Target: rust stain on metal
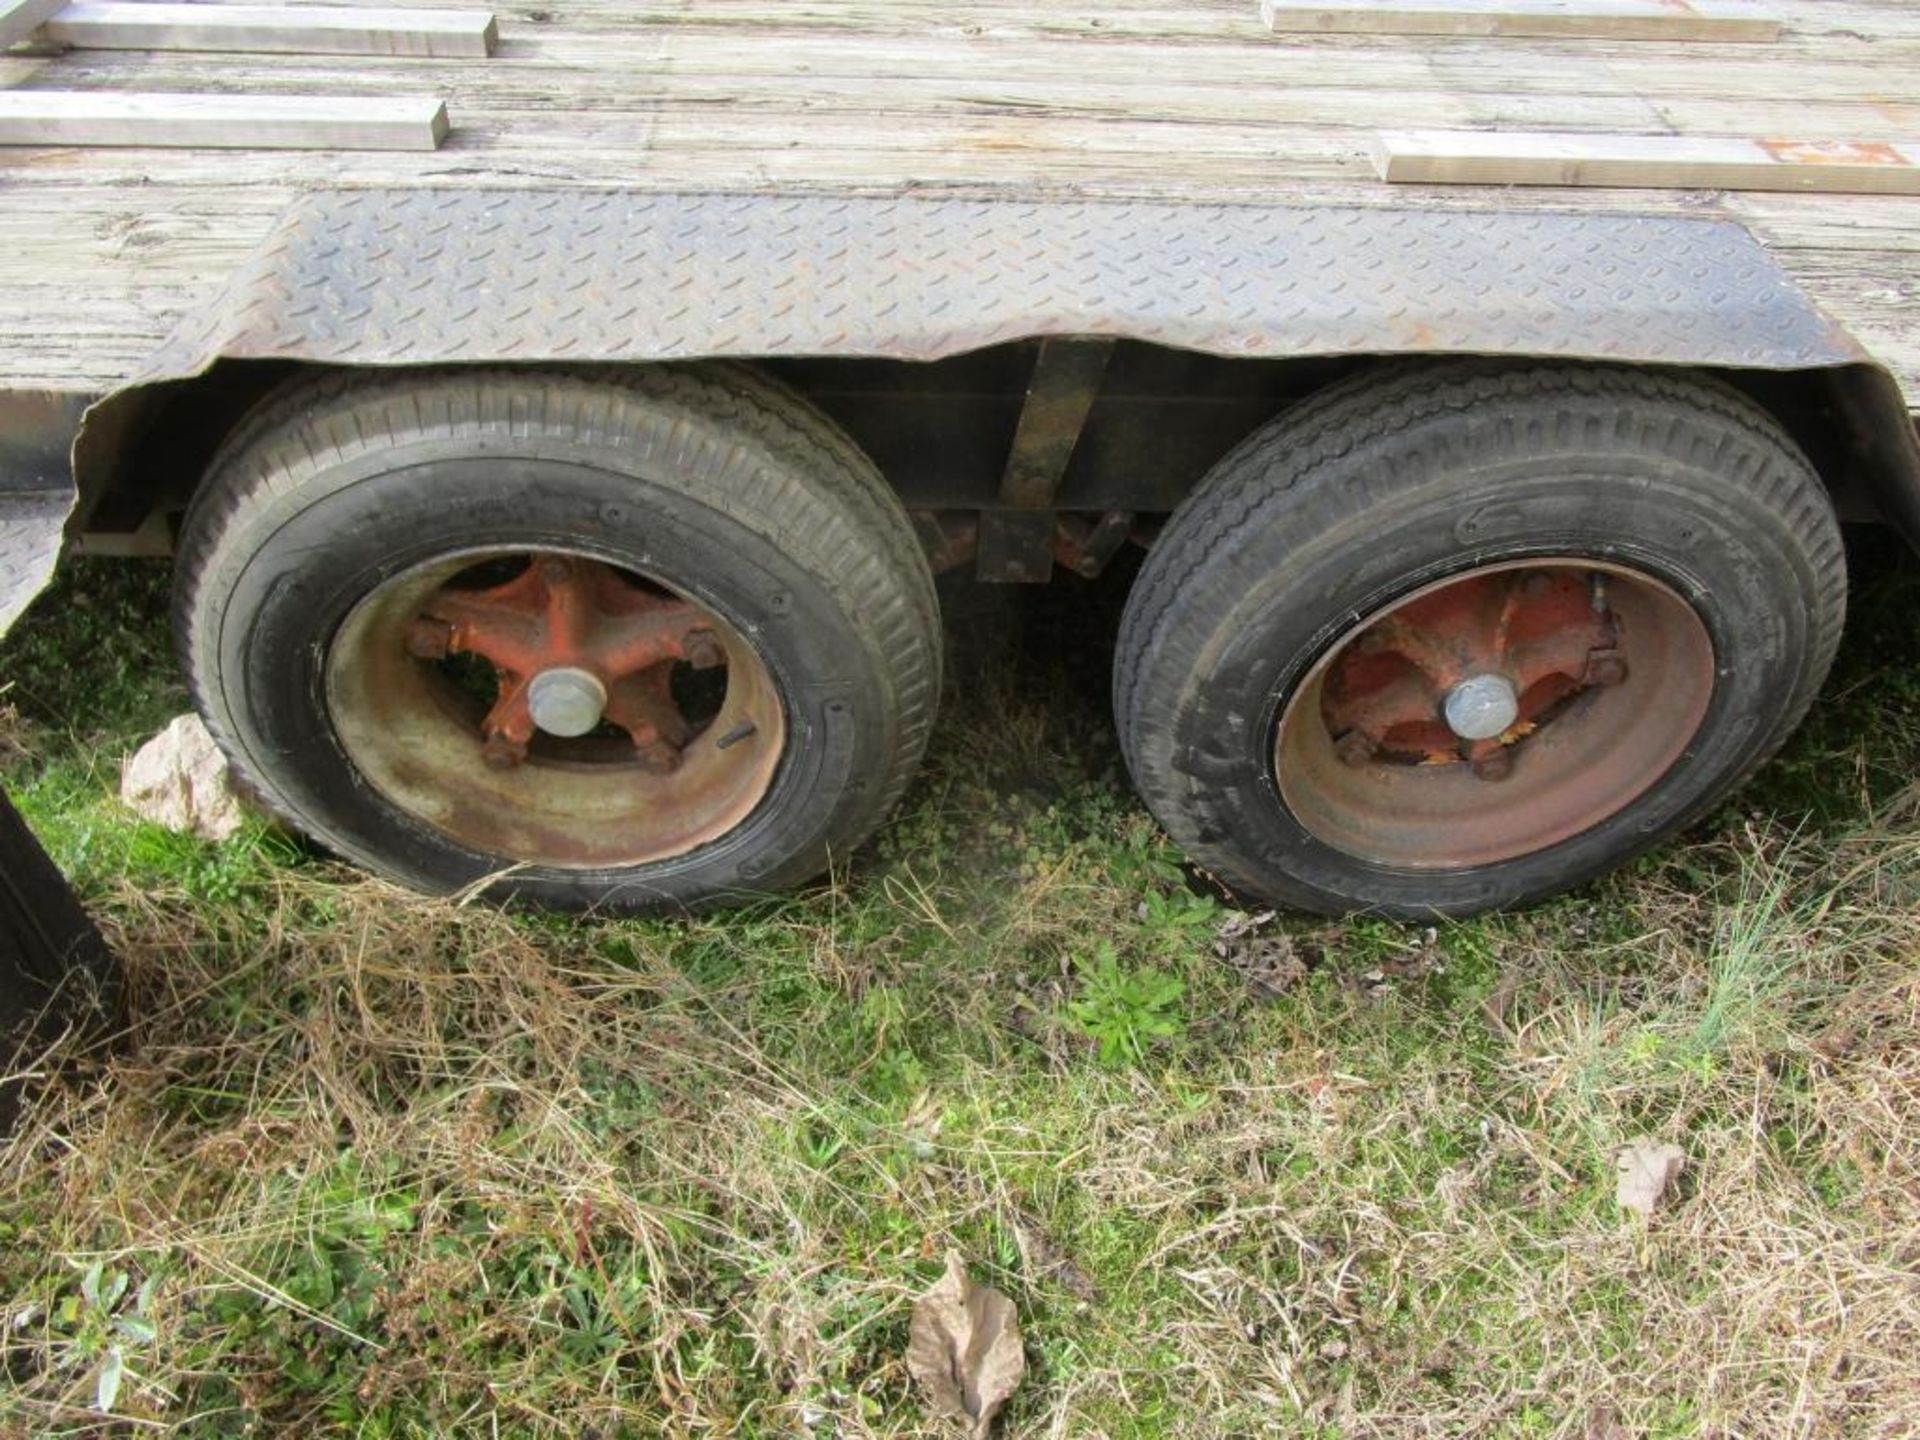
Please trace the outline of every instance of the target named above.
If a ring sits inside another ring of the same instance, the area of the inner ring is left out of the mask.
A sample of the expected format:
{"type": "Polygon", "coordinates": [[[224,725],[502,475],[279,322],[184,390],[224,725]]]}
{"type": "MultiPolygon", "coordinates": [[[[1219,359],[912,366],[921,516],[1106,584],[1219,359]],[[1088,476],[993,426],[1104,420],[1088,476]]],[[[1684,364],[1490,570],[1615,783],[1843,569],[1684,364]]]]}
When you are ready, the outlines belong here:
{"type": "Polygon", "coordinates": [[[1345,649],[1329,673],[1321,707],[1331,733],[1361,732],[1368,738],[1370,754],[1417,763],[1484,759],[1488,744],[1462,745],[1441,716],[1441,704],[1453,686],[1476,673],[1506,676],[1519,696],[1514,727],[1533,727],[1585,687],[1594,653],[1612,653],[1617,638],[1610,612],[1593,607],[1585,574],[1570,570],[1538,570],[1471,577],[1411,601],[1374,624],[1345,649]]]}
{"type": "Polygon", "coordinates": [[[1004,504],[1026,508],[1043,508],[1051,504],[1066,474],[1071,459],[1099,392],[1116,343],[1109,337],[1055,337],[1040,341],[1019,422],[1011,445],[999,495],[1004,504]]]}
{"type": "Polygon", "coordinates": [[[1895,146],[1887,143],[1832,140],[1803,140],[1768,138],[1757,142],[1770,156],[1781,163],[1801,165],[1836,164],[1871,166],[1905,167],[1911,164],[1895,146]]]}
{"type": "Polygon", "coordinates": [[[661,774],[676,769],[692,731],[672,700],[672,663],[683,660],[710,669],[725,661],[696,607],[649,587],[637,586],[608,564],[577,557],[545,556],[501,584],[482,589],[443,588],[429,599],[409,636],[409,650],[418,657],[429,627],[445,627],[445,650],[480,656],[492,665],[500,680],[498,698],[480,726],[491,763],[520,763],[538,728],[530,701],[531,685],[544,672],[577,669],[597,678],[605,693],[604,718],[629,733],[640,764],[661,774]]]}
{"type": "Polygon", "coordinates": [[[917,511],[910,515],[932,573],[938,576],[974,563],[979,548],[979,520],[977,512],[951,512],[917,511]]]}
{"type": "Polygon", "coordinates": [[[1099,576],[1132,535],[1135,517],[1131,511],[1107,511],[1091,521],[1071,514],[1060,516],[1056,524],[1052,544],[1054,560],[1062,567],[1085,578],[1099,576]]]}
{"type": "Polygon", "coordinates": [[[720,839],[748,817],[768,791],[785,748],[786,709],[771,671],[739,629],[675,591],[594,555],[550,552],[473,552],[412,570],[380,586],[347,616],[326,656],[326,700],[336,732],[359,773],[389,802],[481,854],[521,856],[530,864],[569,869],[624,867],[668,859],[720,839]],[[557,676],[563,684],[542,702],[534,684],[557,676]]]}
{"type": "Polygon", "coordinates": [[[1692,607],[1659,580],[1627,567],[1566,557],[1497,564],[1425,588],[1367,618],[1329,648],[1289,697],[1275,728],[1273,773],[1294,817],[1323,843],[1376,863],[1418,870],[1460,869],[1505,860],[1559,843],[1604,821],[1659,781],[1692,742],[1714,692],[1712,641],[1692,607]],[[1453,686],[1497,676],[1511,686],[1512,720],[1501,733],[1470,739],[1454,732],[1446,705],[1453,686]]]}

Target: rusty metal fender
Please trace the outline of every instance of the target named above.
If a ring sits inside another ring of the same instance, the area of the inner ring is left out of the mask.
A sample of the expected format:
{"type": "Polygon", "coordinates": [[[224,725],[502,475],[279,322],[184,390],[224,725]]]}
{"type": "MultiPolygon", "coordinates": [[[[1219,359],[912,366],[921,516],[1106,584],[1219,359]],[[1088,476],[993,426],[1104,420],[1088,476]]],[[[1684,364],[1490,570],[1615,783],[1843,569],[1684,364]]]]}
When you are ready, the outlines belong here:
{"type": "Polygon", "coordinates": [[[0,635],[5,633],[52,576],[61,549],[64,532],[76,500],[69,453],[89,400],[88,396],[53,392],[0,392],[0,635]]]}
{"type": "Polygon", "coordinates": [[[1713,218],[1325,207],[499,190],[361,190],[313,192],[295,203],[220,294],[188,318],[126,385],[90,408],[74,447],[74,474],[85,495],[110,471],[140,396],[196,377],[222,358],[391,367],[435,364],[642,362],[699,358],[845,355],[931,360],[1007,341],[1049,335],[1109,335],[1227,356],[1272,357],[1468,353],[1779,370],[1831,369],[1872,363],[1738,224],[1713,218]]]}

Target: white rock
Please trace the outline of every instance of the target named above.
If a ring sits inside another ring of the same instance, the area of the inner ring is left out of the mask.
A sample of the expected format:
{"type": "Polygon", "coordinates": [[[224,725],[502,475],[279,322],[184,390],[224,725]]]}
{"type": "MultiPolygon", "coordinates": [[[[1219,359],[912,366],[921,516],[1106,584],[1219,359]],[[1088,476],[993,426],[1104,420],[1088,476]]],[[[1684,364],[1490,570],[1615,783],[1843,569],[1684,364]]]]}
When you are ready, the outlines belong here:
{"type": "Polygon", "coordinates": [[[245,810],[232,782],[230,767],[197,714],[180,715],[124,765],[120,797],[135,813],[168,829],[218,841],[230,837],[242,826],[245,810]]]}
{"type": "Polygon", "coordinates": [[[1619,1205],[1648,1219],[1686,1163],[1686,1153],[1675,1145],[1658,1143],[1650,1139],[1641,1139],[1623,1147],[1616,1160],[1617,1183],[1616,1196],[1619,1205]]]}

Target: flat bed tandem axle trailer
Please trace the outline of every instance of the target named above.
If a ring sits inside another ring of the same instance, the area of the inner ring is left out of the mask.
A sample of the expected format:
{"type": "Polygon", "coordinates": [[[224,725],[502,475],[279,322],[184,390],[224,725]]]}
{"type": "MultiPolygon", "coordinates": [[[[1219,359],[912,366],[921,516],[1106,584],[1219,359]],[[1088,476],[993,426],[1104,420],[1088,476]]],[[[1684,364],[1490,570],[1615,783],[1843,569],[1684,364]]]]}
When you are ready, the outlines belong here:
{"type": "Polygon", "coordinates": [[[1129,545],[1146,547],[1117,643],[1115,715],[1135,784],[1172,836],[1237,892],[1310,908],[1431,916],[1524,902],[1595,876],[1687,824],[1766,758],[1816,699],[1845,611],[1840,520],[1884,520],[1920,543],[1920,15],[1899,0],[1363,4],[1036,5],[685,0],[651,8],[587,1],[497,17],[308,14],[297,38],[255,9],[73,5],[0,64],[0,624],[13,624],[65,550],[176,555],[176,631],[198,705],[240,770],[279,813],[326,845],[410,884],[588,908],[693,903],[796,884],[872,831],[914,772],[941,686],[937,570],[1008,584],[1099,572],[1129,545]]]}

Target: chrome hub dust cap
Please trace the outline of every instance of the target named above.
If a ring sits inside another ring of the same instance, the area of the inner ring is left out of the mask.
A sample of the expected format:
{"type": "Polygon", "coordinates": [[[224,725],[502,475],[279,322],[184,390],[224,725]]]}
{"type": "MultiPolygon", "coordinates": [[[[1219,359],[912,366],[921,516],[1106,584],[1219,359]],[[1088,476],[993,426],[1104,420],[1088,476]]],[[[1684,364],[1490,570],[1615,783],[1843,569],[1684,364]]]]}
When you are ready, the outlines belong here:
{"type": "Polygon", "coordinates": [[[556,737],[575,738],[589,734],[601,723],[608,700],[607,689],[592,672],[578,667],[564,666],[547,669],[534,676],[528,687],[528,703],[533,723],[541,730],[556,737]]]}
{"type": "Polygon", "coordinates": [[[1500,674],[1484,673],[1472,676],[1459,682],[1446,695],[1443,707],[1444,718],[1452,732],[1461,739],[1471,741],[1490,740],[1502,735],[1517,722],[1520,712],[1519,695],[1511,682],[1500,674]]]}

